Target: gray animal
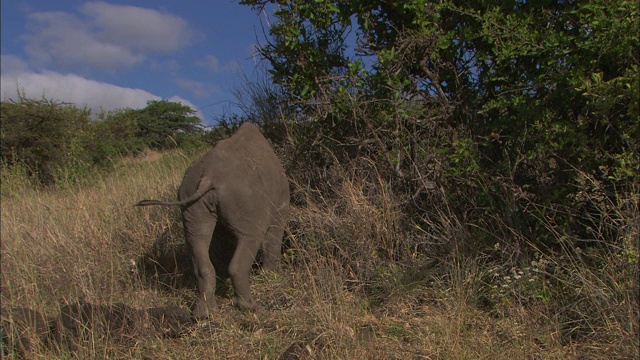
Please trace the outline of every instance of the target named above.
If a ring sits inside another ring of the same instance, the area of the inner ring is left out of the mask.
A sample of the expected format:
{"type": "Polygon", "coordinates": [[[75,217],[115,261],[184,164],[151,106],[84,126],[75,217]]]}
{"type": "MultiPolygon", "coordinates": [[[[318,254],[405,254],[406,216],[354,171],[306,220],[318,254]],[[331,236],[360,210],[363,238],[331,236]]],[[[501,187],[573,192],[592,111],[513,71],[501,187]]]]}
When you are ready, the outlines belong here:
{"type": "Polygon", "coordinates": [[[249,283],[249,273],[261,246],[263,253],[263,269],[278,270],[280,266],[282,238],[289,211],[289,184],[282,165],[268,142],[255,125],[244,122],[230,138],[220,141],[200,159],[195,162],[187,169],[178,192],[178,202],[168,202],[153,200],[141,200],[136,206],[156,205],[181,206],[186,241],[190,249],[194,270],[198,284],[198,297],[192,314],[193,318],[205,318],[217,307],[215,297],[216,270],[218,279],[231,278],[235,292],[235,305],[243,310],[254,310],[256,306],[250,292],[249,283]]]}

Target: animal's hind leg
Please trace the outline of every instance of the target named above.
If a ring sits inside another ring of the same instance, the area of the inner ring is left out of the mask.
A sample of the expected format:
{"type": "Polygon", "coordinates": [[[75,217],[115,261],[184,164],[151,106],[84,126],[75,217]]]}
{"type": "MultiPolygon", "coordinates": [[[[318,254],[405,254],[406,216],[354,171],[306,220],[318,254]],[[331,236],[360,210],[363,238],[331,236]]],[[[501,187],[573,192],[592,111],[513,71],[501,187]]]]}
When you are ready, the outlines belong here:
{"type": "Polygon", "coordinates": [[[235,252],[229,266],[229,274],[232,280],[236,294],[235,305],[242,310],[254,310],[256,307],[250,292],[249,275],[250,271],[260,246],[259,236],[251,235],[244,235],[239,237],[235,252]]]}
{"type": "Polygon", "coordinates": [[[281,256],[282,240],[284,232],[284,228],[279,225],[271,225],[266,233],[264,241],[262,245],[263,255],[263,269],[271,271],[279,271],[281,268],[281,256]]]}
{"type": "Polygon", "coordinates": [[[182,212],[183,217],[185,236],[186,240],[191,252],[194,271],[198,284],[198,297],[193,313],[193,318],[204,318],[208,316],[210,312],[217,308],[215,297],[216,275],[214,267],[209,256],[209,248],[217,221],[215,214],[211,214],[203,203],[196,203],[182,212]]]}
{"type": "Polygon", "coordinates": [[[284,203],[273,215],[271,219],[271,224],[267,229],[262,247],[263,253],[263,268],[272,271],[278,271],[281,269],[282,247],[282,243],[285,227],[288,218],[289,208],[288,200],[285,205],[284,203]]]}

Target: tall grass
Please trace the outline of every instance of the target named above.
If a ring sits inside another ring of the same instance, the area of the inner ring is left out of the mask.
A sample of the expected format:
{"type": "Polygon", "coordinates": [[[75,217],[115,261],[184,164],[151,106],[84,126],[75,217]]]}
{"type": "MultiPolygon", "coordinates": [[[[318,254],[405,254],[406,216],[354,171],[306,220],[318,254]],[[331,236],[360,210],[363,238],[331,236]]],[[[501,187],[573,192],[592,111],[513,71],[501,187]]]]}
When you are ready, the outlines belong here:
{"type": "MultiPolygon", "coordinates": [[[[485,251],[474,253],[465,248],[474,238],[463,218],[453,212],[444,195],[414,223],[408,220],[391,186],[370,166],[366,173],[335,166],[331,170],[332,191],[322,194],[310,190],[297,179],[292,179],[294,203],[284,251],[284,269],[280,274],[257,272],[252,276],[252,291],[262,308],[254,313],[242,313],[231,306],[230,299],[221,293],[219,313],[178,340],[144,333],[126,346],[111,339],[94,338],[82,344],[74,355],[54,346],[35,349],[34,357],[129,358],[189,359],[196,358],[276,359],[281,358],[351,359],[526,358],[632,358],[638,355],[637,239],[639,230],[637,197],[608,205],[620,227],[625,249],[606,248],[587,254],[568,247],[556,253],[537,251],[535,258],[501,262],[485,251]]],[[[2,308],[27,307],[55,317],[61,305],[81,299],[98,304],[124,303],[137,308],[169,304],[189,308],[196,292],[193,282],[179,280],[191,273],[184,251],[179,209],[159,207],[139,209],[132,205],[144,198],[173,199],[185,168],[200,154],[174,151],[119,162],[111,175],[98,178],[90,186],[44,190],[20,190],[2,198],[1,227],[2,250],[1,297],[2,308]],[[132,259],[140,265],[132,270],[132,259]]],[[[558,233],[550,222],[548,232],[559,239],[571,235],[558,233]]]]}
{"type": "Polygon", "coordinates": [[[2,225],[1,229],[2,249],[2,308],[26,307],[54,315],[61,305],[79,300],[95,303],[111,303],[122,301],[138,306],[178,300],[157,298],[154,294],[134,290],[137,281],[130,274],[130,260],[142,256],[151,243],[164,229],[177,226],[171,212],[141,212],[132,206],[137,200],[151,196],[175,197],[174,191],[181,180],[181,172],[191,160],[181,153],[172,153],[164,157],[149,161],[132,161],[119,165],[112,176],[97,178],[90,186],[26,191],[2,198],[2,225]]]}

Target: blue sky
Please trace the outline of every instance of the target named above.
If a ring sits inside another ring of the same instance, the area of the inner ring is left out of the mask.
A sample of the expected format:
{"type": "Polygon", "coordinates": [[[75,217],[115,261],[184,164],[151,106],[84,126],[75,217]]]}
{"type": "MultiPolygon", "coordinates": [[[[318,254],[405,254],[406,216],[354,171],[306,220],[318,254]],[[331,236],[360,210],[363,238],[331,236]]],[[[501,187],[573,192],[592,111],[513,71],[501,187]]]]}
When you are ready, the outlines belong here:
{"type": "Polygon", "coordinates": [[[241,84],[244,75],[253,76],[256,70],[258,58],[254,56],[257,41],[264,41],[263,28],[267,23],[263,14],[258,14],[249,7],[230,0],[196,1],[155,0],[143,1],[16,0],[1,2],[1,83],[2,99],[15,98],[18,88],[30,98],[47,98],[89,107],[94,111],[144,107],[148,100],[165,99],[182,102],[197,110],[205,123],[212,124],[212,116],[218,116],[227,111],[234,111],[232,90],[241,84]]]}

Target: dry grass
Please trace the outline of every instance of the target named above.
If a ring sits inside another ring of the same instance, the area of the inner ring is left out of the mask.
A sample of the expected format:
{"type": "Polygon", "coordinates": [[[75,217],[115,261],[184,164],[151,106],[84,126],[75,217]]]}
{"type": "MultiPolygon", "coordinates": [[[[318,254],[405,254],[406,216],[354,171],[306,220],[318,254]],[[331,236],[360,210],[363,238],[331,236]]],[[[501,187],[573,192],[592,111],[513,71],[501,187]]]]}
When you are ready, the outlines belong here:
{"type": "MultiPolygon", "coordinates": [[[[430,215],[431,229],[417,229],[403,224],[399,205],[385,183],[375,176],[365,179],[340,169],[335,198],[325,198],[296,187],[295,192],[304,204],[292,207],[291,229],[286,240],[284,272],[277,274],[256,272],[251,289],[262,308],[254,313],[242,313],[231,307],[229,297],[219,299],[220,311],[210,322],[197,325],[181,338],[171,339],[144,332],[124,345],[108,338],[87,340],[74,353],[55,347],[36,347],[30,356],[53,360],[61,357],[171,359],[214,358],[225,359],[451,359],[533,358],[538,359],[594,358],[632,358],[638,356],[638,298],[632,294],[637,269],[632,236],[637,236],[637,207],[630,207],[625,235],[631,243],[626,258],[614,252],[600,258],[605,264],[600,272],[584,266],[579,257],[567,251],[564,258],[541,257],[536,260],[536,273],[531,269],[512,269],[513,274],[524,277],[517,282],[481,259],[451,252],[444,259],[416,250],[434,243],[458,244],[469,240],[464,224],[444,207],[430,215]],[[573,323],[579,314],[594,331],[571,337],[570,328],[586,325],[573,323]]],[[[173,199],[184,170],[198,154],[168,153],[151,155],[144,161],[126,161],[111,175],[86,188],[72,190],[22,191],[20,196],[2,198],[2,308],[26,307],[54,317],[62,304],[83,300],[98,304],[124,303],[135,308],[170,305],[188,308],[193,299],[195,287],[183,258],[164,263],[163,255],[183,254],[181,227],[177,209],[157,208],[142,209],[131,206],[143,198],[173,199]],[[131,273],[130,261],[143,259],[164,269],[155,275],[148,266],[131,273]]]]}

